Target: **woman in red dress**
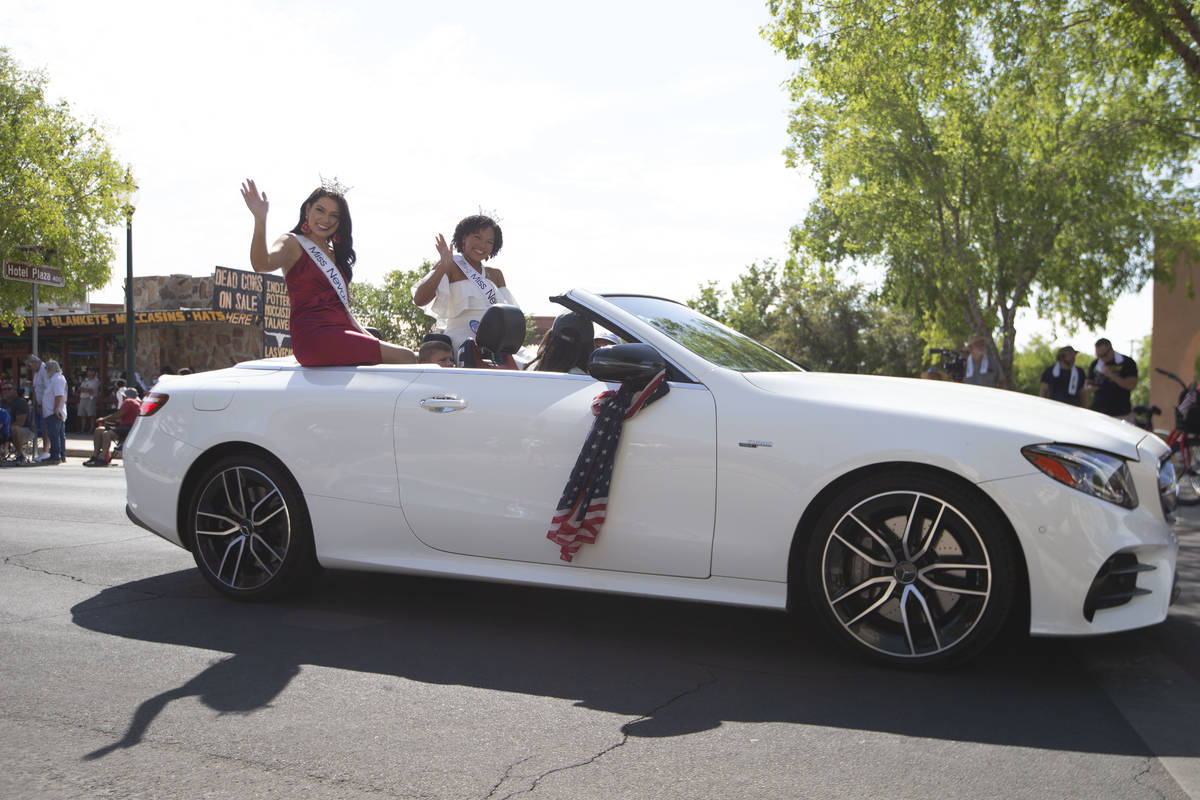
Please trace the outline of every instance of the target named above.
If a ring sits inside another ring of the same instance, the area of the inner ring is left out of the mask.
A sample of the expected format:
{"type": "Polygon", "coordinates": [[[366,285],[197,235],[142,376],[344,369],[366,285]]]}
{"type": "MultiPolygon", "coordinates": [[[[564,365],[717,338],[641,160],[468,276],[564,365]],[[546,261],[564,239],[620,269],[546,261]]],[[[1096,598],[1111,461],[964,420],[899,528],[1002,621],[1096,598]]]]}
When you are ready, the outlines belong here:
{"type": "Polygon", "coordinates": [[[415,354],[407,348],[384,342],[366,333],[353,317],[349,309],[349,285],[356,256],[353,248],[351,219],[344,194],[325,187],[315,189],[301,206],[299,220],[291,231],[279,237],[268,250],[265,231],[269,204],[265,193],[260,194],[252,179],[242,185],[242,196],[255,221],[249,261],[256,272],[283,271],[290,301],[290,331],[293,353],[303,366],[366,365],[385,363],[416,363],[415,354]]]}

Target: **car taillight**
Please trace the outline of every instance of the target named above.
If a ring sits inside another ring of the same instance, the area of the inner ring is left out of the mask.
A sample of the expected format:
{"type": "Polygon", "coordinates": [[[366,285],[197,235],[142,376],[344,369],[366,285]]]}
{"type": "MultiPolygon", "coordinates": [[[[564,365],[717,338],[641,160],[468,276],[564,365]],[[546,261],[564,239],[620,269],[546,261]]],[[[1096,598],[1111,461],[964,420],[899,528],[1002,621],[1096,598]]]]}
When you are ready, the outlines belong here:
{"type": "Polygon", "coordinates": [[[142,417],[147,417],[152,415],[162,408],[168,401],[169,397],[166,393],[151,392],[142,400],[139,415],[142,417]]]}

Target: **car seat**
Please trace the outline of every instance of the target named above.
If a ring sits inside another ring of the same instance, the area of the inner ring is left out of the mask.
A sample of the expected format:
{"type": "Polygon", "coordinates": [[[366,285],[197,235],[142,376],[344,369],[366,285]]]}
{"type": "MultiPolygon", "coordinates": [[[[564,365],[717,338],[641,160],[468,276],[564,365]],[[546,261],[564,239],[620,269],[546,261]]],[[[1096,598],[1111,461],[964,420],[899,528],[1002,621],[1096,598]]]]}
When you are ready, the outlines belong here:
{"type": "Polygon", "coordinates": [[[466,339],[460,347],[458,362],[460,367],[518,370],[513,354],[522,346],[526,335],[525,316],[516,305],[495,304],[487,309],[480,320],[474,339],[466,339]]]}

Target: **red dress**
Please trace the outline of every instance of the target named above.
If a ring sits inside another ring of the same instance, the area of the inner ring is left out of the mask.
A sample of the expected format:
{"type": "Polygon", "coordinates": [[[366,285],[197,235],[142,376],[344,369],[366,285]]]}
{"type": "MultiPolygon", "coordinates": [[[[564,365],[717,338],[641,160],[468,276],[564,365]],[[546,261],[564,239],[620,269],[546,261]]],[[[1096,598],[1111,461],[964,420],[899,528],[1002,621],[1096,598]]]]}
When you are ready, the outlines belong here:
{"type": "Polygon", "coordinates": [[[382,360],[379,340],[357,330],[345,306],[328,279],[307,253],[303,253],[285,275],[290,304],[290,333],[293,353],[302,366],[364,365],[379,364],[382,360]]]}

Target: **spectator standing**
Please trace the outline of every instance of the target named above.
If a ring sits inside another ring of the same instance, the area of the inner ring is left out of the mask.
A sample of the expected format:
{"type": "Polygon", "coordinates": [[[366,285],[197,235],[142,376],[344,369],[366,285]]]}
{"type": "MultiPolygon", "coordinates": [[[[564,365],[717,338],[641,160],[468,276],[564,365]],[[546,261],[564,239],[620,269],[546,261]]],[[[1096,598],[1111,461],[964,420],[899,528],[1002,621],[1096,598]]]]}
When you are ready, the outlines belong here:
{"type": "MultiPolygon", "coordinates": [[[[31,404],[35,436],[41,436],[41,454],[35,452],[34,460],[43,461],[50,458],[50,446],[44,426],[41,405],[42,398],[47,390],[48,376],[45,363],[35,354],[30,354],[26,359],[26,365],[30,374],[30,386],[32,390],[31,404]]],[[[35,438],[34,447],[37,451],[37,442],[35,438]]]]}
{"type": "Polygon", "coordinates": [[[1055,363],[1044,370],[1041,377],[1040,396],[1081,407],[1086,406],[1086,376],[1083,369],[1075,365],[1077,351],[1069,345],[1058,349],[1055,363]]]}
{"type": "Polygon", "coordinates": [[[95,419],[97,415],[97,399],[100,387],[100,382],[96,375],[96,368],[88,366],[84,377],[79,386],[79,399],[77,409],[80,425],[80,432],[89,433],[95,426],[95,419]]]}
{"type": "Polygon", "coordinates": [[[965,364],[964,383],[983,386],[996,387],[999,382],[999,373],[997,365],[990,363],[987,348],[990,337],[985,334],[979,333],[972,336],[968,343],[968,352],[965,364]]]}
{"type": "Polygon", "coordinates": [[[1089,366],[1088,372],[1087,389],[1092,393],[1091,409],[1111,416],[1131,419],[1131,393],[1136,386],[1138,375],[1136,362],[1130,357],[1116,352],[1107,337],[1096,340],[1095,347],[1096,360],[1089,366]]]}
{"type": "Polygon", "coordinates": [[[44,461],[50,464],[65,463],[65,422],[67,415],[66,403],[67,395],[67,382],[57,361],[49,360],[44,365],[47,374],[46,389],[40,400],[44,434],[49,440],[49,458],[44,461]]]}

